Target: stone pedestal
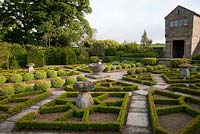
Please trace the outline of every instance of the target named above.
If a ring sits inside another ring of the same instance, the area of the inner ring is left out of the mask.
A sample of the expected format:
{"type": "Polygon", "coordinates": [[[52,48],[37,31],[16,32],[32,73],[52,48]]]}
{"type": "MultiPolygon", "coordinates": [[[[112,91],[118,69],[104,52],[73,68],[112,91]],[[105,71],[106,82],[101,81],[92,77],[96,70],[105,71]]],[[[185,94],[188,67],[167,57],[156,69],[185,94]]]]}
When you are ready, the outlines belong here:
{"type": "Polygon", "coordinates": [[[94,104],[93,98],[92,97],[90,93],[91,90],[94,90],[94,84],[92,82],[88,81],[84,82],[84,81],[79,82],[75,83],[73,87],[75,87],[73,88],[79,91],[78,97],[77,95],[76,106],[81,109],[89,107],[94,104]]]}
{"type": "Polygon", "coordinates": [[[76,106],[82,109],[90,106],[94,104],[94,102],[92,97],[90,93],[91,92],[79,92],[76,102],[76,106]]]}
{"type": "Polygon", "coordinates": [[[190,77],[190,73],[189,68],[181,68],[181,74],[180,72],[181,77],[184,77],[189,78],[190,77]]]}
{"type": "Polygon", "coordinates": [[[33,73],[34,71],[33,65],[32,67],[31,65],[28,69],[29,74],[30,73],[33,73]]]}
{"type": "Polygon", "coordinates": [[[98,75],[92,74],[86,74],[85,76],[92,79],[102,79],[109,78],[111,76],[104,73],[103,73],[98,75]]]}

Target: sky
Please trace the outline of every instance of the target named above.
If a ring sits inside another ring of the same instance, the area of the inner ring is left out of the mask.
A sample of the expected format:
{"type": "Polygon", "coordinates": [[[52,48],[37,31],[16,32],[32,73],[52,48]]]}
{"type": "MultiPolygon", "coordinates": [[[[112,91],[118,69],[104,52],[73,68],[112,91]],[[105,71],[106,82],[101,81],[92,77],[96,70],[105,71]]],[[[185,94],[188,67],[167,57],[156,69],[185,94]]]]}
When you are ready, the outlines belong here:
{"type": "Polygon", "coordinates": [[[168,15],[171,11],[179,5],[183,6],[200,14],[200,0],[90,0],[90,4],[92,8],[93,12],[85,17],[89,22],[91,27],[96,29],[97,33],[95,34],[95,38],[101,40],[107,39],[111,39],[116,40],[120,42],[126,41],[131,42],[135,41],[140,42],[141,37],[145,29],[147,33],[148,37],[152,39],[154,43],[165,43],[165,24],[164,17],[168,15]]]}

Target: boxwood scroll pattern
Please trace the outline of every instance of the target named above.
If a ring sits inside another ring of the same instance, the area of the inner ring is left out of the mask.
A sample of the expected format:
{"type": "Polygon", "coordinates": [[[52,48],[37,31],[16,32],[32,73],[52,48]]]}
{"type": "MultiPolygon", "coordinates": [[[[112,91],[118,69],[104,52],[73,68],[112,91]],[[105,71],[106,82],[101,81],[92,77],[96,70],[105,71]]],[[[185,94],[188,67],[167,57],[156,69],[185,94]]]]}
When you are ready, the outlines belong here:
{"type": "Polygon", "coordinates": [[[72,92],[70,93],[65,93],[60,96],[54,100],[44,105],[40,108],[39,114],[52,113],[56,113],[63,112],[63,114],[57,116],[52,120],[36,120],[37,115],[38,114],[33,112],[26,115],[22,118],[16,121],[16,128],[19,129],[45,130],[73,130],[77,131],[82,130],[95,130],[102,131],[106,130],[111,131],[121,131],[123,125],[125,121],[126,111],[129,99],[129,97],[128,93],[92,93],[92,96],[96,104],[88,108],[83,109],[79,109],[75,104],[75,100],[71,100],[66,98],[72,98],[77,96],[77,93],[72,92]],[[93,112],[108,113],[117,114],[117,118],[115,121],[101,122],[90,122],[89,118],[90,116],[93,112]],[[74,122],[76,121],[71,122],[67,121],[71,116],[75,116],[81,118],[81,122],[74,122]],[[115,97],[119,98],[118,100],[104,101],[107,97],[115,97]]]}

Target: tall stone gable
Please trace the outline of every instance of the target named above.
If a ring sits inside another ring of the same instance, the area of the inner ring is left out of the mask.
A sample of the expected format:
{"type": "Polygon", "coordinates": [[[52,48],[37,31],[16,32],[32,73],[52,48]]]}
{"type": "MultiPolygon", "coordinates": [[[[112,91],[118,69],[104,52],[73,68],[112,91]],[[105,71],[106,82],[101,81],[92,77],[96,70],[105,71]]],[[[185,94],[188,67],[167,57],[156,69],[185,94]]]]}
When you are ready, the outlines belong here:
{"type": "Polygon", "coordinates": [[[165,17],[165,36],[166,40],[165,57],[172,58],[190,58],[194,55],[200,52],[200,15],[188,9],[181,6],[177,6],[172,12],[165,17]]]}

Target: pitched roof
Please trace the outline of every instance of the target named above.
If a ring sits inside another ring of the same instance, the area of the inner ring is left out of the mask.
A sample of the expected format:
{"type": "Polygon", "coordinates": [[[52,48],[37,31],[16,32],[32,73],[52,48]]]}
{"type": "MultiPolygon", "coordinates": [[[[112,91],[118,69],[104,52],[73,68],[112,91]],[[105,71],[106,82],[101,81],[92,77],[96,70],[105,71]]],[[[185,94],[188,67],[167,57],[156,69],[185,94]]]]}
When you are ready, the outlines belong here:
{"type": "Polygon", "coordinates": [[[193,13],[195,15],[199,17],[200,17],[200,14],[197,13],[193,11],[182,6],[178,5],[178,6],[165,17],[166,18],[174,11],[178,8],[179,8],[179,7],[184,9],[188,11],[193,13]]]}

